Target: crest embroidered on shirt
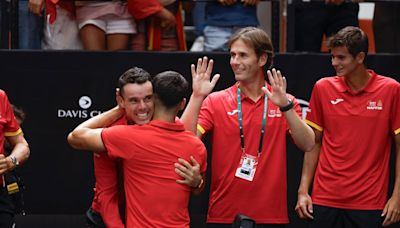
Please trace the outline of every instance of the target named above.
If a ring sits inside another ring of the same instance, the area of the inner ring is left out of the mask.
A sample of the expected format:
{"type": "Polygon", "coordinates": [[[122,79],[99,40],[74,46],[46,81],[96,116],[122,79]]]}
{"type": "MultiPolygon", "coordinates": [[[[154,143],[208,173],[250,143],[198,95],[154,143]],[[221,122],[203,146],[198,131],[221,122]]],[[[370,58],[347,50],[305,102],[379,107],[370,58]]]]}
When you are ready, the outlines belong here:
{"type": "Polygon", "coordinates": [[[369,100],[367,104],[367,110],[383,110],[383,102],[381,100],[375,101],[373,101],[369,100]]]}

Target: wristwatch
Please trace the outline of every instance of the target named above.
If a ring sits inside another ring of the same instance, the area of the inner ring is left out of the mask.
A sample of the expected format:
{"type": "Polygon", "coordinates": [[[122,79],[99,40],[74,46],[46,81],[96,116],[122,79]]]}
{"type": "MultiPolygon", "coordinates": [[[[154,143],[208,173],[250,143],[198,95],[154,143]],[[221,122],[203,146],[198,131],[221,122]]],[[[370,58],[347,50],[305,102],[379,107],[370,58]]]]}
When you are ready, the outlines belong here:
{"type": "Polygon", "coordinates": [[[288,104],[284,106],[279,108],[281,112],[285,112],[288,111],[294,107],[293,101],[289,99],[288,100],[288,104]]]}
{"type": "Polygon", "coordinates": [[[19,161],[15,158],[17,157],[15,157],[11,155],[9,156],[15,168],[17,168],[19,165],[19,161]]]}

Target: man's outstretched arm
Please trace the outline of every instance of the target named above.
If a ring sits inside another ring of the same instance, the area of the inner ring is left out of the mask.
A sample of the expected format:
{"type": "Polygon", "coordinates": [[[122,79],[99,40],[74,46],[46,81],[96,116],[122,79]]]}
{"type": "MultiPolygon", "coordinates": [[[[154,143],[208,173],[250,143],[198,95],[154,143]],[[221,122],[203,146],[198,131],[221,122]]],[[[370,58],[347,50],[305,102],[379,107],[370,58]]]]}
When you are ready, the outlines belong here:
{"type": "Polygon", "coordinates": [[[105,151],[105,147],[102,140],[101,135],[102,130],[104,126],[108,126],[110,125],[121,117],[123,112],[118,106],[112,109],[85,121],[76,127],[68,136],[68,141],[71,146],[76,149],[83,150],[96,151],[100,152],[105,151]]]}

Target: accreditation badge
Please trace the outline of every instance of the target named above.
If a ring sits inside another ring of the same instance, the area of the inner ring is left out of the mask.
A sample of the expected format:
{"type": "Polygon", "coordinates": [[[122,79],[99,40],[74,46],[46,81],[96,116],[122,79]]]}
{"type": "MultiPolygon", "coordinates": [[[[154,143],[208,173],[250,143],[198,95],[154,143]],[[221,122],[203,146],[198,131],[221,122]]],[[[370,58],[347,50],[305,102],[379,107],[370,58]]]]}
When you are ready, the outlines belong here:
{"type": "Polygon", "coordinates": [[[239,164],[235,174],[236,177],[244,179],[250,181],[252,181],[254,177],[258,163],[258,158],[254,156],[247,154],[243,153],[239,164]]]}

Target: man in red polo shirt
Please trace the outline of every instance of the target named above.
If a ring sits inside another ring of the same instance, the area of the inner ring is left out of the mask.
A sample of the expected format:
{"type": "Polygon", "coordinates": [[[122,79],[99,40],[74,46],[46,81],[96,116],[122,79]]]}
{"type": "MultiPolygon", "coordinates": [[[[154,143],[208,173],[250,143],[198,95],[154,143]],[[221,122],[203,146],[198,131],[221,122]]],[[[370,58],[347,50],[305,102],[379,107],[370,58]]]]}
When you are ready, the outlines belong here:
{"type": "Polygon", "coordinates": [[[5,92],[0,89],[0,182],[0,227],[14,227],[14,209],[7,190],[5,180],[3,174],[17,167],[21,163],[28,159],[30,152],[28,144],[24,138],[22,130],[13,113],[12,107],[5,92]],[[4,143],[6,139],[12,148],[11,152],[6,158],[4,154],[4,143]]]}
{"type": "Polygon", "coordinates": [[[189,227],[188,203],[192,188],[186,185],[179,184],[175,181],[181,177],[171,167],[179,157],[189,161],[199,161],[200,171],[204,176],[206,168],[206,151],[202,142],[190,132],[185,130],[183,124],[175,121],[176,114],[185,107],[185,97],[188,87],[187,81],[179,73],[168,71],[156,75],[153,80],[154,97],[155,109],[153,119],[150,123],[145,125],[117,126],[103,129],[98,127],[110,125],[124,114],[119,108],[115,108],[86,121],[77,127],[68,137],[68,141],[74,148],[97,151],[107,151],[109,156],[123,158],[124,179],[127,207],[127,227],[189,227]]]}
{"type": "MultiPolygon", "coordinates": [[[[122,170],[122,164],[120,159],[108,156],[106,153],[97,152],[93,154],[94,166],[94,171],[96,180],[94,197],[91,206],[87,212],[88,226],[95,227],[121,228],[125,227],[124,222],[121,218],[126,216],[120,216],[119,205],[125,206],[121,194],[124,194],[120,177],[122,174],[117,172],[122,170]]],[[[122,108],[124,115],[109,126],[103,126],[106,127],[121,125],[131,125],[135,124],[142,125],[147,123],[151,120],[154,111],[153,92],[153,88],[151,82],[151,77],[149,73],[143,69],[138,67],[134,67],[127,70],[118,80],[118,90],[116,94],[118,105],[122,108]]],[[[201,181],[201,177],[197,169],[185,160],[179,159],[176,165],[179,174],[186,179],[179,179],[177,183],[185,184],[190,186],[197,187],[201,181]]],[[[174,165],[171,165],[170,169],[174,169],[174,165]]]]}
{"type": "MultiPolygon", "coordinates": [[[[273,50],[270,38],[263,30],[252,27],[240,29],[230,40],[229,45],[231,57],[230,61],[237,83],[225,90],[212,93],[205,98],[200,110],[197,130],[199,136],[208,132],[212,133],[212,160],[211,187],[207,222],[209,227],[231,227],[235,217],[239,212],[256,220],[257,227],[284,227],[288,222],[286,172],[286,137],[289,129],[294,142],[303,150],[310,150],[314,144],[314,132],[300,118],[300,108],[293,96],[286,94],[286,80],[279,71],[273,70],[267,72],[271,84],[266,83],[264,67],[271,67],[272,63],[273,50]]],[[[197,97],[191,96],[191,102],[198,100],[192,109],[186,108],[183,117],[195,117],[205,96],[197,97]]],[[[192,73],[207,74],[212,73],[210,67],[205,67],[207,59],[198,61],[196,73],[192,65],[192,73]]],[[[191,125],[196,126],[197,118],[192,118],[191,125]]]]}
{"type": "MultiPolygon", "coordinates": [[[[124,204],[122,195],[123,193],[122,183],[120,183],[122,174],[117,172],[123,168],[120,159],[110,157],[106,154],[97,152],[93,154],[94,168],[94,172],[96,180],[94,196],[91,206],[87,212],[88,226],[93,227],[124,228],[124,221],[120,215],[119,206],[124,204]]],[[[151,119],[154,111],[153,94],[153,90],[151,82],[151,75],[143,69],[138,67],[132,67],[122,74],[118,81],[118,86],[119,90],[116,93],[116,100],[124,112],[123,116],[109,126],[138,124],[140,125],[148,123],[151,119]]]]}
{"type": "Polygon", "coordinates": [[[400,177],[399,173],[400,163],[400,85],[396,80],[377,74],[373,71],[366,68],[365,61],[368,49],[368,38],[362,30],[356,27],[346,27],[333,36],[329,43],[332,65],[336,72],[337,76],[320,79],[315,85],[312,94],[310,104],[310,111],[307,115],[307,123],[314,128],[316,139],[316,145],[313,150],[305,154],[301,181],[298,193],[298,200],[296,208],[299,217],[310,219],[309,227],[344,227],[348,228],[375,227],[387,226],[400,221],[400,177]],[[396,175],[394,189],[392,195],[388,200],[389,161],[390,157],[391,145],[393,138],[396,144],[396,175]],[[314,177],[312,198],[308,195],[310,184],[314,177]]]}

